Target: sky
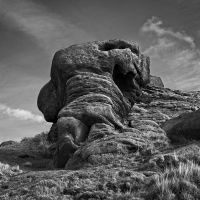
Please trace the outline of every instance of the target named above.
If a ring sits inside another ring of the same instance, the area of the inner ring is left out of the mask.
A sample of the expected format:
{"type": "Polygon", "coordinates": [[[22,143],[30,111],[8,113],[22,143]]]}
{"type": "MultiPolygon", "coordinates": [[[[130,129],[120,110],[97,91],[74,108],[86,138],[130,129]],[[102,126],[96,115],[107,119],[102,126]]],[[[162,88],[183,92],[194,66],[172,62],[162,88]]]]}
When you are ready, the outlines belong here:
{"type": "Polygon", "coordinates": [[[104,40],[118,38],[137,42],[144,53],[150,56],[151,60],[151,74],[161,77],[166,87],[174,89],[188,90],[200,90],[200,11],[200,0],[194,0],[97,0],[0,0],[0,141],[11,140],[19,140],[24,137],[29,137],[50,129],[51,124],[46,122],[37,107],[37,97],[40,89],[49,79],[52,58],[55,52],[61,48],[65,48],[73,44],[96,40],[104,40]]]}

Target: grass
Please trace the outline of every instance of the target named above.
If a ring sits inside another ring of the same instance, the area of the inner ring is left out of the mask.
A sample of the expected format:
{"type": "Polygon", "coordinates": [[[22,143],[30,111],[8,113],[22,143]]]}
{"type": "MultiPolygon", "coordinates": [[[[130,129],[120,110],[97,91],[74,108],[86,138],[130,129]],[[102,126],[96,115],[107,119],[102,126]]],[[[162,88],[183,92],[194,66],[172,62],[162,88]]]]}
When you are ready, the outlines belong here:
{"type": "MultiPolygon", "coordinates": [[[[31,187],[28,186],[20,188],[15,191],[19,194],[13,196],[12,200],[21,195],[23,199],[27,199],[30,194],[34,194],[35,197],[39,199],[57,199],[61,198],[71,199],[74,195],[78,199],[85,198],[85,199],[89,198],[98,199],[104,198],[112,200],[114,199],[119,200],[145,199],[152,200],[187,200],[200,199],[200,166],[193,161],[185,160],[187,161],[180,161],[178,155],[174,154],[172,155],[165,155],[156,162],[161,168],[162,170],[155,175],[148,177],[142,175],[142,174],[131,171],[114,171],[112,170],[107,173],[103,170],[92,171],[82,171],[67,172],[63,174],[62,178],[53,176],[45,177],[42,177],[39,182],[37,177],[37,184],[33,182],[31,187]]],[[[14,173],[19,173],[19,167],[16,166],[12,167],[6,164],[0,163],[0,174],[11,176],[14,173]]],[[[37,138],[38,139],[34,139],[37,144],[42,140],[37,138]]],[[[12,197],[5,197],[6,200],[12,197]]]]}
{"type": "Polygon", "coordinates": [[[18,165],[12,166],[8,165],[10,164],[1,163],[0,161],[0,178],[4,176],[9,176],[17,174],[22,172],[19,168],[19,166],[18,165]]]}
{"type": "Polygon", "coordinates": [[[145,199],[152,200],[177,200],[175,199],[187,200],[200,199],[200,166],[193,162],[188,162],[186,163],[180,162],[178,166],[176,167],[173,166],[166,168],[164,172],[156,175],[153,177],[148,185],[150,191],[146,194],[145,199]]]}
{"type": "Polygon", "coordinates": [[[8,189],[8,185],[7,182],[9,181],[10,177],[14,176],[23,172],[24,171],[20,170],[19,165],[11,166],[11,165],[0,162],[0,194],[2,190],[7,189],[8,189]]]}

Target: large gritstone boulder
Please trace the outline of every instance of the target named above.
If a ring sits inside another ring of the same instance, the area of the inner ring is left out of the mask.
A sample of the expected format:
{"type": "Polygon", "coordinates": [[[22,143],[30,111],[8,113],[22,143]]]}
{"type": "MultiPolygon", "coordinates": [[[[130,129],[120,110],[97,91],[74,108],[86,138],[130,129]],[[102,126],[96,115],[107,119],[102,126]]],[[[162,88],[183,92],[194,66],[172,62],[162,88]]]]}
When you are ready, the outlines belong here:
{"type": "Polygon", "coordinates": [[[41,90],[38,99],[38,106],[47,121],[55,123],[51,131],[51,136],[57,139],[57,148],[54,157],[54,164],[58,167],[64,167],[68,160],[72,163],[76,160],[93,163],[97,162],[103,162],[105,155],[120,153],[135,152],[143,147],[151,144],[142,138],[142,134],[136,129],[127,128],[127,123],[126,119],[131,108],[134,103],[141,94],[141,88],[149,83],[150,71],[149,67],[150,63],[149,57],[144,56],[140,51],[138,45],[134,43],[120,40],[111,40],[102,42],[96,41],[78,45],[74,45],[56,52],[52,62],[51,75],[51,79],[41,90]],[[52,133],[55,129],[57,136],[52,133]]]}
{"type": "Polygon", "coordinates": [[[184,113],[179,116],[169,120],[162,124],[162,127],[166,132],[171,141],[177,143],[185,142],[187,140],[200,140],[200,125],[199,121],[200,117],[200,110],[195,111],[190,113],[184,113]]]}

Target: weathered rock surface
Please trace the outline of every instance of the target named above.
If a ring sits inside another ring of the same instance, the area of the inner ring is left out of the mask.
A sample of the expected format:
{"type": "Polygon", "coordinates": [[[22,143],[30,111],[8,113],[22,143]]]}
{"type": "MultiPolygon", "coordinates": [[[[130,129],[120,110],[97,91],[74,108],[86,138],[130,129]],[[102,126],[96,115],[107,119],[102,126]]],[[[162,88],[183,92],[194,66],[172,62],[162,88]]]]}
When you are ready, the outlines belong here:
{"type": "Polygon", "coordinates": [[[144,145],[151,145],[151,143],[145,143],[141,137],[140,142],[136,137],[137,133],[131,135],[132,129],[127,130],[127,117],[133,104],[141,94],[141,88],[149,83],[150,70],[149,68],[150,62],[148,57],[146,57],[141,53],[137,44],[120,40],[111,40],[100,42],[96,41],[94,42],[71,46],[56,53],[53,59],[51,71],[51,79],[42,89],[38,98],[38,107],[43,113],[46,120],[54,123],[50,135],[54,129],[57,133],[57,149],[55,153],[54,162],[57,167],[64,167],[64,165],[77,149],[74,160],[84,160],[87,164],[91,157],[96,157],[100,160],[99,155],[114,153],[124,153],[132,149],[133,153],[144,145]],[[129,133],[130,137],[125,137],[125,133],[129,133]],[[104,135],[102,129],[105,133],[104,135]]]}

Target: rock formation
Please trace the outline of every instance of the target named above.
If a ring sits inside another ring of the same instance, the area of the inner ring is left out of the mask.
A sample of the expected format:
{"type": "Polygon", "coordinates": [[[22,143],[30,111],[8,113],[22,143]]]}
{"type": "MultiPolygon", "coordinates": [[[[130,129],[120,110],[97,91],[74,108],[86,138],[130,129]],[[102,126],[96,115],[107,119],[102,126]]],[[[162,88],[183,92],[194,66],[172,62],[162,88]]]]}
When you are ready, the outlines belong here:
{"type": "Polygon", "coordinates": [[[199,140],[200,138],[200,122],[199,124],[200,116],[200,110],[199,110],[192,112],[188,113],[184,113],[174,118],[167,121],[162,124],[162,128],[166,131],[167,135],[171,140],[173,142],[178,142],[178,143],[186,141],[186,139],[193,140],[199,140]]]}
{"type": "MultiPolygon", "coordinates": [[[[200,108],[200,92],[196,91],[192,92],[186,92],[164,88],[149,86],[149,85],[142,89],[140,100],[133,105],[127,118],[127,122],[122,124],[127,128],[120,131],[105,123],[97,123],[90,129],[89,134],[85,142],[80,145],[77,150],[67,163],[67,167],[72,166],[76,167],[76,170],[56,170],[51,166],[52,158],[46,157],[46,151],[49,144],[46,140],[46,134],[23,140],[17,144],[0,145],[0,199],[5,200],[13,200],[20,199],[24,200],[31,199],[95,199],[115,200],[124,199],[130,200],[135,199],[139,200],[162,199],[170,200],[179,199],[187,200],[190,199],[200,199],[200,141],[196,140],[190,140],[193,134],[190,137],[185,137],[186,131],[183,136],[187,139],[177,141],[180,143],[171,143],[166,136],[165,132],[161,127],[183,113],[193,113],[200,108]],[[10,168],[6,163],[10,163],[10,168]]],[[[51,147],[51,151],[56,145],[58,129],[56,122],[51,129],[48,139],[54,143],[51,147]]],[[[81,128],[82,124],[76,123],[81,128]]],[[[59,128],[63,131],[63,125],[59,128]]],[[[188,136],[190,135],[190,130],[188,130],[188,136]]],[[[181,140],[182,135],[178,135],[181,140]]],[[[62,125],[62,119],[59,123],[62,125]]]]}
{"type": "Polygon", "coordinates": [[[164,86],[163,82],[161,78],[156,76],[150,75],[150,81],[149,85],[152,86],[159,87],[163,88],[164,86]]]}
{"type": "Polygon", "coordinates": [[[58,135],[57,148],[55,156],[55,166],[62,168],[76,150],[78,150],[74,156],[82,157],[78,160],[87,160],[93,156],[127,151],[137,151],[138,146],[148,145],[141,139],[136,139],[134,135],[138,134],[138,130],[129,130],[126,126],[126,120],[132,106],[141,93],[141,88],[149,83],[150,70],[149,67],[150,63],[149,58],[145,56],[141,53],[137,44],[130,42],[119,40],[111,40],[102,42],[96,41],[78,45],[74,45],[56,52],[52,62],[51,75],[51,79],[41,90],[38,99],[38,106],[44,115],[45,119],[49,122],[53,122],[58,135]]]}
{"type": "Polygon", "coordinates": [[[140,200],[155,199],[200,199],[199,175],[200,169],[200,142],[187,141],[190,139],[199,139],[197,134],[199,110],[200,104],[200,92],[183,92],[162,87],[162,83],[148,84],[150,79],[149,58],[142,55],[137,44],[119,40],[110,40],[101,42],[94,42],[72,46],[57,52],[53,59],[51,71],[51,80],[42,88],[38,97],[38,106],[47,121],[53,123],[48,135],[44,134],[29,139],[25,139],[18,143],[3,143],[0,147],[0,199],[85,199],[136,199],[140,200]],[[54,157],[54,166],[72,170],[56,170],[52,165],[52,157],[54,157]],[[172,140],[179,143],[170,143],[168,137],[172,140]],[[16,164],[20,165],[11,167],[16,164]]]}

